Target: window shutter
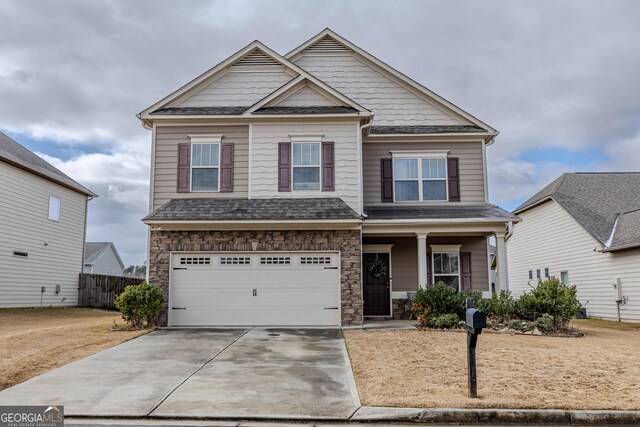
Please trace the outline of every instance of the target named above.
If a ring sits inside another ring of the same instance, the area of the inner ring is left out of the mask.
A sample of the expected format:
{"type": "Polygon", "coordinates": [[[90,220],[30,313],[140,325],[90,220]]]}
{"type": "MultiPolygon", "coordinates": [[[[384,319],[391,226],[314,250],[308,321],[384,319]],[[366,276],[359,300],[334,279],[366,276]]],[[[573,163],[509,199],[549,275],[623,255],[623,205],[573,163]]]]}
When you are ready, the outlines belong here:
{"type": "Polygon", "coordinates": [[[177,182],[177,192],[190,192],[190,164],[191,144],[187,143],[178,143],[177,182]]]}
{"type": "Polygon", "coordinates": [[[432,276],[432,254],[431,252],[427,252],[427,285],[431,285],[433,283],[432,276]]]}
{"type": "Polygon", "coordinates": [[[278,192],[287,192],[291,191],[291,142],[280,142],[278,152],[278,192]]]}
{"type": "Polygon", "coordinates": [[[460,252],[460,260],[461,268],[460,272],[461,282],[461,290],[468,290],[472,289],[472,281],[471,258],[471,252],[460,252]]]}
{"type": "Polygon", "coordinates": [[[322,142],[322,191],[335,191],[335,175],[334,142],[322,142]]]}
{"type": "Polygon", "coordinates": [[[220,192],[233,192],[234,164],[234,143],[221,143],[220,176],[220,192]]]}
{"type": "Polygon", "coordinates": [[[390,158],[381,158],[381,202],[393,202],[393,182],[392,159],[390,158]]]}
{"type": "Polygon", "coordinates": [[[460,190],[459,167],[459,158],[455,157],[448,157],[447,160],[448,182],[449,196],[449,202],[460,202],[460,190]]]}

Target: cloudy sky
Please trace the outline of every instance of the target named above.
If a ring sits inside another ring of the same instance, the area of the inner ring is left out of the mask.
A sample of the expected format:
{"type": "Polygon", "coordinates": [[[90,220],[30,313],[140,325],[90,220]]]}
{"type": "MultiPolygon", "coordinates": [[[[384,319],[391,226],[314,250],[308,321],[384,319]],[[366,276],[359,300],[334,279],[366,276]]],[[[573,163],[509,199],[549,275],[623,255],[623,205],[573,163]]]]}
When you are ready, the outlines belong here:
{"type": "Polygon", "coordinates": [[[283,54],[327,26],[501,131],[497,141],[488,151],[491,201],[509,209],[565,171],[618,171],[640,169],[640,45],[640,1],[513,1],[395,1],[157,1],[70,1],[0,0],[0,129],[100,195],[90,203],[88,239],[114,241],[127,264],[139,264],[145,259],[146,229],[140,220],[147,212],[150,141],[150,132],[143,129],[134,115],[256,38],[283,54]]]}

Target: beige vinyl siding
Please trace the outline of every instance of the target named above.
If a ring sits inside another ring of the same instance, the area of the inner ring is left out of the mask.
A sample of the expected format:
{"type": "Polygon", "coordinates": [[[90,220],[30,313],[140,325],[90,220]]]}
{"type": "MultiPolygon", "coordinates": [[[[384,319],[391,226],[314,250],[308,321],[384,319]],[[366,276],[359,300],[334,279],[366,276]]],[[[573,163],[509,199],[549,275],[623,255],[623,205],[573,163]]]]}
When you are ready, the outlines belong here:
{"type": "Polygon", "coordinates": [[[389,142],[371,142],[367,139],[363,144],[363,167],[364,205],[375,205],[382,204],[381,197],[380,158],[391,157],[391,151],[400,150],[448,150],[448,157],[459,157],[460,190],[461,202],[480,203],[485,203],[482,149],[482,141],[417,142],[403,142],[399,141],[389,142]]]}
{"type": "Polygon", "coordinates": [[[78,274],[82,271],[86,206],[86,196],[44,179],[16,167],[0,162],[0,214],[0,300],[0,307],[72,306],[77,304],[78,274]],[[48,219],[50,194],[59,198],[61,202],[59,223],[48,219]],[[29,255],[27,259],[13,256],[13,250],[26,251],[29,255]],[[56,295],[54,285],[60,285],[61,291],[56,295]],[[42,293],[41,286],[46,286],[46,291],[42,293]]]}
{"type": "Polygon", "coordinates": [[[112,275],[119,276],[123,274],[123,270],[112,248],[111,247],[101,255],[93,266],[88,266],[90,273],[95,274],[112,275]]]}
{"type": "MultiPolygon", "coordinates": [[[[417,241],[416,237],[364,237],[362,245],[375,244],[394,244],[391,250],[392,264],[392,292],[416,291],[418,284],[418,272],[417,241]]],[[[429,245],[461,245],[460,252],[471,252],[472,272],[472,286],[474,290],[489,291],[488,260],[485,237],[462,236],[456,237],[435,236],[427,238],[427,251],[431,252],[429,245]]]]}
{"type": "Polygon", "coordinates": [[[304,54],[294,61],[299,66],[366,108],[375,112],[375,125],[440,125],[449,124],[458,125],[462,122],[433,105],[350,54],[322,55],[312,55],[304,54]]]}
{"type": "Polygon", "coordinates": [[[560,277],[560,271],[568,271],[570,284],[577,286],[579,300],[584,304],[588,301],[587,312],[589,316],[616,319],[615,289],[612,285],[619,276],[622,280],[623,295],[629,298],[627,305],[621,305],[620,315],[623,320],[640,320],[640,249],[614,253],[599,253],[593,248],[603,246],[574,220],[572,216],[557,203],[552,200],[517,215],[523,220],[514,226],[514,233],[507,241],[509,286],[516,297],[529,290],[536,282],[536,270],[540,269],[544,280],[544,269],[549,267],[551,276],[560,277]],[[533,281],[528,280],[528,270],[533,270],[533,281]]]}
{"type": "Polygon", "coordinates": [[[281,107],[290,106],[333,106],[338,105],[308,86],[305,86],[300,89],[276,105],[281,107]]]}
{"type": "Polygon", "coordinates": [[[250,106],[294,78],[283,69],[273,71],[239,72],[230,71],[184,101],[177,105],[177,107],[234,106],[250,106]]]}
{"type": "Polygon", "coordinates": [[[156,129],[155,166],[153,194],[153,210],[174,198],[246,198],[248,194],[248,148],[249,126],[158,126],[156,129]],[[234,192],[210,192],[177,193],[177,169],[178,143],[191,143],[189,136],[198,134],[223,134],[222,143],[229,142],[234,143],[234,192]]]}
{"type": "Polygon", "coordinates": [[[252,167],[253,175],[251,179],[252,189],[251,193],[253,198],[300,198],[337,197],[341,198],[357,212],[360,210],[359,203],[358,139],[357,134],[359,125],[355,122],[323,122],[319,123],[256,124],[252,125],[252,167]],[[278,143],[291,141],[290,134],[306,132],[323,134],[323,141],[333,141],[335,145],[335,191],[307,190],[294,190],[287,192],[278,192],[278,143]]]}

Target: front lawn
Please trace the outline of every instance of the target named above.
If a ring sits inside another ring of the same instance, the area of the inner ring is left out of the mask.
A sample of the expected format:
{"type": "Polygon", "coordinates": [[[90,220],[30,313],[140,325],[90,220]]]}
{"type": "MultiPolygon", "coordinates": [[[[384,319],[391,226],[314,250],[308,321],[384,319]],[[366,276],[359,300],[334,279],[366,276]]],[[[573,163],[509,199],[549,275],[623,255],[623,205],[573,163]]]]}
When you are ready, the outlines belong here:
{"type": "Polygon", "coordinates": [[[39,309],[29,308],[27,309],[0,309],[0,390],[27,380],[32,377],[129,340],[147,332],[145,331],[124,331],[110,332],[109,328],[113,327],[115,319],[122,326],[123,322],[118,312],[80,308],[49,308],[39,309]]]}
{"type": "Polygon", "coordinates": [[[479,399],[468,399],[467,394],[466,338],[465,332],[405,330],[348,330],[344,332],[358,388],[363,405],[405,407],[510,408],[607,409],[640,410],[640,332],[638,325],[606,327],[612,322],[588,320],[572,322],[585,336],[581,338],[560,338],[504,334],[487,332],[480,335],[477,352],[479,399]]]}

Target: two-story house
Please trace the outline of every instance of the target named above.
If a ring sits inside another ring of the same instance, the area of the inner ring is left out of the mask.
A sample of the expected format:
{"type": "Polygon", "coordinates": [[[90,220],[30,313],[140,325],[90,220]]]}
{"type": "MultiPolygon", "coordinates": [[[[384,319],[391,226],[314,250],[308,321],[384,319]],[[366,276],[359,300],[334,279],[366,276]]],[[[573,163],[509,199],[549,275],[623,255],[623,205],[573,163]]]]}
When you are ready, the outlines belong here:
{"type": "Polygon", "coordinates": [[[507,281],[504,238],[507,225],[518,218],[488,202],[485,148],[494,142],[497,131],[328,29],[283,56],[255,41],[138,115],[144,126],[152,131],[151,213],[143,220],[149,225],[149,281],[162,289],[169,301],[166,323],[173,326],[210,325],[291,325],[336,326],[361,324],[365,317],[398,317],[406,304],[408,293],[435,281],[443,281],[457,289],[476,289],[489,293],[488,237],[496,237],[500,281],[507,281]]]}

